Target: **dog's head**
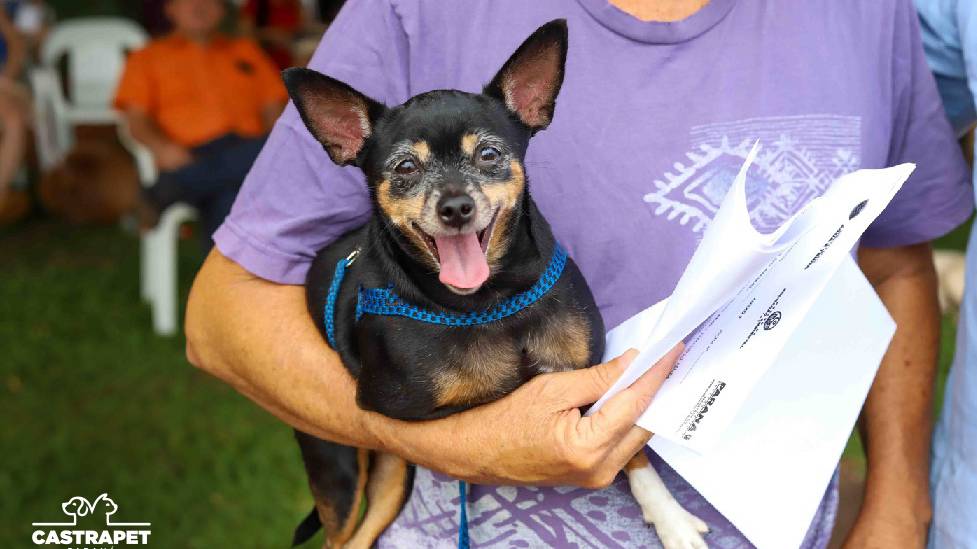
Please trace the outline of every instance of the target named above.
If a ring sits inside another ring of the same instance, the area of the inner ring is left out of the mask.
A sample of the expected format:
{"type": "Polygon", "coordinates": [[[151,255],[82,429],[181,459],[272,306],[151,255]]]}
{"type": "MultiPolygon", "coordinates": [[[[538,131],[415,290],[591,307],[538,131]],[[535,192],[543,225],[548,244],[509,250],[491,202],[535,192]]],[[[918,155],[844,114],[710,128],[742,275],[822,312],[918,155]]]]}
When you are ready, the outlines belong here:
{"type": "Polygon", "coordinates": [[[566,21],[555,20],[539,28],[513,54],[480,95],[444,89],[421,94],[394,108],[386,107],[341,82],[312,70],[295,68],[284,71],[285,84],[305,124],[336,164],[359,166],[365,174],[376,208],[398,245],[415,261],[438,274],[440,282],[457,294],[475,293],[499,267],[519,218],[526,184],[524,157],[530,136],[550,124],[563,76],[567,47],[566,21]]]}

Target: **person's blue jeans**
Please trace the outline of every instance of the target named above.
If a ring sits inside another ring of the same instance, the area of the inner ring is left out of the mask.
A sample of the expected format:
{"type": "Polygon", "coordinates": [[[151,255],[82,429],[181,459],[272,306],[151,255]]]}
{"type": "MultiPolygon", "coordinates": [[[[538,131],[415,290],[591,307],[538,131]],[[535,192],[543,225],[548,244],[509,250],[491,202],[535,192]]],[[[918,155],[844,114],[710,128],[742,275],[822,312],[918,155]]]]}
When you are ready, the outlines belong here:
{"type": "Polygon", "coordinates": [[[212,236],[228,214],[244,179],[264,143],[265,137],[250,138],[229,134],[191,149],[194,162],[177,170],[161,172],[156,184],[147,190],[147,199],[161,212],[171,205],[180,202],[188,203],[196,208],[200,214],[201,242],[206,253],[213,245],[212,236]]]}

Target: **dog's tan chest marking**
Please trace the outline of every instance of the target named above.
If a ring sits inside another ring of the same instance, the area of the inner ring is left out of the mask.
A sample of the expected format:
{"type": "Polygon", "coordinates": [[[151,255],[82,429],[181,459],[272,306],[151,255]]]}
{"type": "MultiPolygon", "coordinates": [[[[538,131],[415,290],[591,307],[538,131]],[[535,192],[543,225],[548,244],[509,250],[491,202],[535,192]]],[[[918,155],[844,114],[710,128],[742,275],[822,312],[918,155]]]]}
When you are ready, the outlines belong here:
{"type": "Polygon", "coordinates": [[[454,354],[447,368],[437,374],[435,384],[436,403],[438,407],[476,404],[496,399],[511,391],[529,374],[571,370],[590,366],[590,328],[583,316],[572,312],[563,312],[539,326],[532,327],[522,345],[505,334],[487,334],[476,339],[464,349],[454,354]]]}
{"type": "Polygon", "coordinates": [[[485,334],[464,349],[454,353],[452,364],[435,378],[436,403],[438,407],[480,403],[499,397],[517,381],[521,362],[521,353],[516,343],[503,335],[485,334]]]}
{"type": "Polygon", "coordinates": [[[566,311],[559,314],[530,333],[526,341],[526,348],[529,358],[542,373],[583,368],[590,366],[590,327],[582,315],[571,311],[566,311]]]}

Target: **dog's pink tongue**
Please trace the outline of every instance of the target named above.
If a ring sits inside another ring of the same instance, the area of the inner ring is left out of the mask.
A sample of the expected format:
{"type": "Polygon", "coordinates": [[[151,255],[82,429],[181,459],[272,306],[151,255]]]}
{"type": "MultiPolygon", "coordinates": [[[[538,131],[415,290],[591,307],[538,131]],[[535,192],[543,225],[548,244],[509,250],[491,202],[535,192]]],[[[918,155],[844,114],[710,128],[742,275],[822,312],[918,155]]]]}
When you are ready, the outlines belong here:
{"type": "Polygon", "coordinates": [[[489,275],[489,268],[476,233],[470,233],[462,235],[434,237],[440,261],[440,282],[463,289],[477,288],[485,282],[489,275]]]}

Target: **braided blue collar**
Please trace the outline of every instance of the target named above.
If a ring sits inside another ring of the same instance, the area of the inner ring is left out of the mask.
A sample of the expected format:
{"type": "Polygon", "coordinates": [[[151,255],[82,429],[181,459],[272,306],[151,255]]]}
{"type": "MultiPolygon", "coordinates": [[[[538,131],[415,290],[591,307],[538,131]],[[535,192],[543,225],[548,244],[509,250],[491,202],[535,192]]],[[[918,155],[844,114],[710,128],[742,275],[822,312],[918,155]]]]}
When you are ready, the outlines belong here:
{"type": "MultiPolygon", "coordinates": [[[[423,309],[409,303],[395,292],[392,285],[385,288],[359,288],[355,316],[357,321],[365,314],[384,316],[401,316],[428,323],[457,327],[487,324],[515,314],[537,302],[541,298],[552,288],[562,275],[567,259],[567,252],[557,243],[549,263],[537,282],[530,288],[488,309],[464,313],[436,312],[423,309]]],[[[336,347],[334,318],[336,301],[346,269],[356,259],[358,249],[337,263],[327,297],[324,314],[324,322],[329,343],[334,348],[336,347]]]]}

